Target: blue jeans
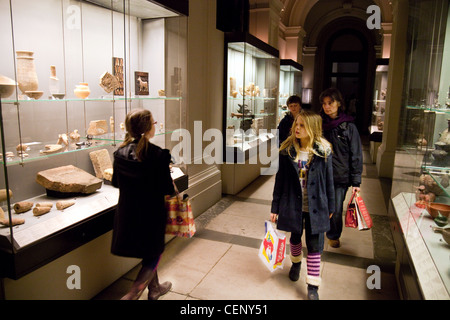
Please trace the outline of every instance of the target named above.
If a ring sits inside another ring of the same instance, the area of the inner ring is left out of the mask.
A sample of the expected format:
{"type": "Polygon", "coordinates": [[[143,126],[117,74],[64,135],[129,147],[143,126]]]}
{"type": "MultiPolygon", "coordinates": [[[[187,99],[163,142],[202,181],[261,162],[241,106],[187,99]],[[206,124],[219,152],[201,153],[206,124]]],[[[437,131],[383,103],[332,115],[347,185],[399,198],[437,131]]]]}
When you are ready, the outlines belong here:
{"type": "MultiPolygon", "coordinates": [[[[308,250],[308,253],[318,253],[316,252],[322,253],[324,246],[324,234],[322,233],[316,234],[312,234],[311,229],[310,217],[308,212],[303,212],[303,223],[305,231],[306,246],[308,250]]],[[[290,242],[296,245],[302,242],[301,241],[302,233],[298,234],[299,233],[291,233],[290,242]]]]}
{"type": "Polygon", "coordinates": [[[335,185],[335,211],[332,216],[330,220],[330,230],[326,234],[327,238],[331,240],[338,240],[341,235],[343,227],[343,221],[342,217],[343,211],[343,204],[348,188],[347,186],[343,186],[335,185]]]}

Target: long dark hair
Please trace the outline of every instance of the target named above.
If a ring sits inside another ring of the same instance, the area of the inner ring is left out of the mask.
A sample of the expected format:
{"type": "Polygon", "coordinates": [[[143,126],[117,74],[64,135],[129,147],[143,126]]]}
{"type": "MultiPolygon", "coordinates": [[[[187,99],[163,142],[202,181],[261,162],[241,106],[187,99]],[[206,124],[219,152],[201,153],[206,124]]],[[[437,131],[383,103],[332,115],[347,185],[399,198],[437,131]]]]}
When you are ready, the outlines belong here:
{"type": "Polygon", "coordinates": [[[138,142],[136,150],[136,155],[139,161],[143,161],[150,144],[149,140],[144,135],[151,130],[153,126],[153,119],[152,115],[150,111],[145,109],[134,109],[127,114],[125,121],[126,133],[124,141],[120,147],[123,147],[137,140],[138,142]]]}

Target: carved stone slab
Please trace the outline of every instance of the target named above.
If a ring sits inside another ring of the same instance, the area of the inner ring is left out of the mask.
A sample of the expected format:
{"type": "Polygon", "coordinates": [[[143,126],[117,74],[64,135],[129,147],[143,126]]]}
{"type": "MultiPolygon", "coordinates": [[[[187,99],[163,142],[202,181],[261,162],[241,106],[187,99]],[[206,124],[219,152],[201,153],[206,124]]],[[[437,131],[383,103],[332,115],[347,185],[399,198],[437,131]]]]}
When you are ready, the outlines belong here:
{"type": "Polygon", "coordinates": [[[102,186],[102,180],[72,165],[68,165],[38,172],[36,179],[36,182],[46,188],[46,189],[63,193],[79,193],[88,194],[93,193],[102,186]]]}

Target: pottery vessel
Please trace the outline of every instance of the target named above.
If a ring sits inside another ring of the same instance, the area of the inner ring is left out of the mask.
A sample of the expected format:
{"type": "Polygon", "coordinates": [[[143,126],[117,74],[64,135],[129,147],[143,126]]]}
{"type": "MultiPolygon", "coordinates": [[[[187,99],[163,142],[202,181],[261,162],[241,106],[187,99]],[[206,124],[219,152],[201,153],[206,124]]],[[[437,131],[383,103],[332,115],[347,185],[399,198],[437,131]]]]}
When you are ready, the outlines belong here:
{"type": "Polygon", "coordinates": [[[43,95],[43,91],[25,91],[24,93],[30,98],[38,100],[36,99],[38,99],[43,95]]]}
{"type": "Polygon", "coordinates": [[[450,205],[440,203],[432,202],[427,204],[427,209],[429,213],[433,218],[434,219],[438,217],[439,215],[439,213],[443,216],[447,218],[449,217],[450,211],[450,205]]]}
{"type": "Polygon", "coordinates": [[[448,244],[450,244],[450,228],[443,228],[433,227],[433,231],[436,232],[438,232],[442,234],[443,238],[447,243],[448,244]]]}
{"type": "Polygon", "coordinates": [[[17,79],[19,88],[24,94],[26,90],[27,91],[38,91],[38,80],[34,62],[34,58],[33,56],[34,52],[30,51],[16,51],[17,57],[17,79]]]}
{"type": "Polygon", "coordinates": [[[16,86],[16,82],[13,80],[7,77],[0,75],[0,98],[7,98],[12,95],[16,86]]]}
{"type": "Polygon", "coordinates": [[[84,83],[80,82],[80,84],[76,86],[75,91],[74,89],[75,96],[81,99],[84,99],[88,97],[90,93],[90,89],[89,88],[88,83],[84,83]]]}

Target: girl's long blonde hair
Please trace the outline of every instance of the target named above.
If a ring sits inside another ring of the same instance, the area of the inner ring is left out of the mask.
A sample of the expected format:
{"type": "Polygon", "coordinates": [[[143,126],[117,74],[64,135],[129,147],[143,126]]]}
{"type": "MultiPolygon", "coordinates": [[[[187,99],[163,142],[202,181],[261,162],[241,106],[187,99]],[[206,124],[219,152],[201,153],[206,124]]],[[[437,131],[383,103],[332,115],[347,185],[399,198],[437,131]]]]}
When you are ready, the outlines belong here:
{"type": "Polygon", "coordinates": [[[331,144],[323,137],[322,128],[322,119],[320,115],[312,111],[308,110],[302,109],[295,119],[293,124],[291,128],[291,132],[288,138],[282,143],[280,147],[280,151],[284,150],[286,149],[288,154],[292,157],[291,153],[292,147],[296,152],[298,158],[300,152],[300,148],[303,147],[309,152],[320,157],[326,158],[326,157],[331,151],[331,144]],[[296,138],[295,133],[296,128],[297,124],[297,120],[300,116],[304,123],[306,132],[310,138],[307,146],[301,146],[300,139],[296,138]]]}
{"type": "Polygon", "coordinates": [[[143,161],[144,159],[150,144],[149,140],[144,135],[151,130],[153,126],[153,119],[152,115],[150,111],[145,109],[134,109],[127,114],[125,121],[126,134],[123,142],[119,147],[123,147],[136,140],[138,141],[136,149],[136,155],[139,161],[143,161]]]}

